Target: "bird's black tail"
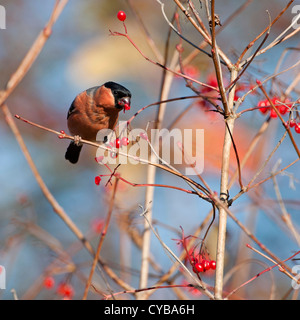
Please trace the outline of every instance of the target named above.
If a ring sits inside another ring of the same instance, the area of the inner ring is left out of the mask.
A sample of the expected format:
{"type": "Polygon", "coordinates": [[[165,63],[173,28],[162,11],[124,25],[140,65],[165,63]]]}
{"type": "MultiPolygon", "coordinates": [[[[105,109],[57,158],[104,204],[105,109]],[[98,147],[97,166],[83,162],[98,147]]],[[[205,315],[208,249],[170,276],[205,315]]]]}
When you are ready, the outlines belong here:
{"type": "Polygon", "coordinates": [[[78,145],[73,142],[71,142],[68,147],[65,155],[65,159],[69,160],[70,162],[74,164],[77,163],[83,145],[78,145]]]}

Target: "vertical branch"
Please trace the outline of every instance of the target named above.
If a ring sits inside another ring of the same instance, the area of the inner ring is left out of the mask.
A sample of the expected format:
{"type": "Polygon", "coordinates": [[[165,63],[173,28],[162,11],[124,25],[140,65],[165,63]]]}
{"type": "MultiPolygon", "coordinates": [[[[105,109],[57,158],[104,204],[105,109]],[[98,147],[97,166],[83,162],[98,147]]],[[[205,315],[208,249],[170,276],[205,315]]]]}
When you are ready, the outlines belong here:
{"type": "MultiPolygon", "coordinates": [[[[219,206],[219,224],[217,244],[216,266],[215,285],[215,299],[222,299],[223,285],[224,265],[225,249],[226,237],[227,215],[226,209],[222,206],[219,206]]],[[[228,208],[227,196],[228,196],[229,175],[230,155],[230,151],[232,144],[232,139],[231,134],[233,133],[235,117],[232,116],[224,119],[228,123],[225,127],[225,132],[223,148],[222,159],[221,177],[220,188],[220,198],[228,208]]],[[[229,112],[231,112],[233,105],[235,91],[235,87],[229,92],[228,100],[229,112]]],[[[231,80],[235,79],[237,75],[237,71],[233,68],[231,72],[231,80]]]]}
{"type": "MultiPolygon", "coordinates": [[[[222,299],[223,283],[224,263],[225,249],[226,235],[227,215],[226,211],[223,207],[219,207],[219,220],[218,233],[217,246],[216,265],[215,288],[215,299],[222,299]]],[[[220,193],[220,198],[227,206],[228,182],[228,177],[230,157],[231,139],[229,132],[229,129],[232,133],[234,125],[234,120],[229,118],[225,131],[222,160],[221,178],[220,193]]]]}
{"type": "Polygon", "coordinates": [[[213,61],[215,68],[216,76],[218,84],[219,90],[223,104],[225,117],[229,116],[230,112],[228,105],[227,99],[223,82],[222,71],[219,56],[219,50],[217,46],[216,40],[215,21],[215,1],[213,0],[211,2],[211,23],[212,47],[211,49],[213,61]]]}
{"type": "MultiPolygon", "coordinates": [[[[154,186],[148,186],[146,190],[145,201],[145,207],[149,208],[148,209],[146,214],[145,212],[146,218],[144,224],[143,242],[142,253],[142,259],[141,268],[139,288],[144,288],[147,286],[149,266],[150,242],[151,230],[147,221],[152,222],[152,208],[154,193],[154,186]]],[[[171,85],[173,78],[173,73],[168,73],[164,69],[161,94],[160,95],[160,101],[165,100],[168,96],[171,85]]],[[[166,103],[162,103],[159,107],[156,119],[155,128],[160,130],[164,116],[166,107],[166,103]]],[[[155,184],[156,166],[148,166],[147,171],[147,184],[155,184]]],[[[177,63],[178,58],[178,54],[177,50],[175,50],[170,66],[171,69],[173,69],[177,63]]],[[[158,150],[159,143],[158,136],[156,134],[152,143],[154,150],[158,150]]],[[[156,163],[159,161],[155,154],[151,151],[151,162],[156,163]]],[[[146,294],[142,292],[137,297],[142,300],[145,295],[146,294]]],[[[165,64],[167,60],[167,54],[168,50],[166,49],[165,64]]]]}

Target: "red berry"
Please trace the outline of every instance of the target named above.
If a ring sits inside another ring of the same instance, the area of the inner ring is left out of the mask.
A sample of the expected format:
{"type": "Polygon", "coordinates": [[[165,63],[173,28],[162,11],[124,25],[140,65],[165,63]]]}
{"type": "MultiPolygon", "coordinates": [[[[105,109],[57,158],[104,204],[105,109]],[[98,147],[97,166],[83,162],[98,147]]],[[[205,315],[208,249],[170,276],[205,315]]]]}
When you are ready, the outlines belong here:
{"type": "Polygon", "coordinates": [[[279,110],[280,114],[285,115],[288,111],[288,109],[286,105],[281,105],[279,108],[279,110]]]}
{"type": "Polygon", "coordinates": [[[184,68],[184,73],[188,76],[195,79],[196,78],[198,78],[200,74],[199,70],[196,66],[190,65],[186,65],[184,68]]]}
{"type": "Polygon", "coordinates": [[[126,19],[126,13],[123,11],[119,11],[117,14],[117,18],[121,21],[125,21],[126,19]]]}
{"type": "Polygon", "coordinates": [[[104,224],[104,220],[101,218],[96,218],[92,221],[91,226],[92,230],[96,233],[100,233],[102,231],[104,224]]]}
{"type": "Polygon", "coordinates": [[[289,124],[290,128],[294,127],[296,124],[295,120],[291,120],[289,124]]]}
{"type": "Polygon", "coordinates": [[[202,264],[201,263],[197,263],[195,264],[193,269],[195,273],[202,272],[204,271],[204,268],[202,264]]]}
{"type": "Polygon", "coordinates": [[[217,269],[216,268],[216,261],[212,260],[210,262],[210,268],[213,270],[217,269]]]}
{"type": "Polygon", "coordinates": [[[123,113],[126,113],[124,112],[131,109],[129,108],[131,108],[129,104],[125,103],[123,106],[123,113]]]}
{"type": "MultiPolygon", "coordinates": [[[[206,82],[209,86],[213,87],[218,88],[218,83],[217,79],[215,75],[212,74],[207,77],[207,82],[206,82]]],[[[203,92],[209,92],[213,90],[209,87],[204,87],[203,90],[203,92]]]]}
{"type": "Polygon", "coordinates": [[[203,259],[202,264],[204,271],[206,271],[210,269],[210,262],[208,260],[204,260],[203,259]]]}
{"type": "Polygon", "coordinates": [[[60,295],[64,296],[66,298],[71,298],[74,294],[74,290],[72,286],[66,283],[60,283],[57,289],[57,293],[60,295]]]}
{"type": "Polygon", "coordinates": [[[280,103],[280,99],[277,97],[273,97],[272,100],[272,102],[276,108],[276,105],[280,103]]]}
{"type": "Polygon", "coordinates": [[[295,132],[299,134],[300,132],[300,123],[297,123],[295,126],[295,132]]]}
{"type": "Polygon", "coordinates": [[[266,100],[262,100],[258,102],[257,107],[259,107],[259,111],[264,114],[268,112],[267,111],[269,110],[268,104],[269,106],[269,102],[266,100]]]}
{"type": "Polygon", "coordinates": [[[130,108],[131,108],[129,104],[125,103],[124,106],[125,111],[126,110],[130,110],[130,108]]]}
{"type": "Polygon", "coordinates": [[[277,118],[277,114],[275,110],[272,108],[270,112],[270,117],[273,118],[277,118]]]}
{"type": "Polygon", "coordinates": [[[195,257],[191,256],[190,259],[191,264],[194,265],[197,263],[198,263],[198,259],[195,257]]]}
{"type": "Polygon", "coordinates": [[[121,145],[123,146],[127,146],[129,144],[129,140],[128,137],[123,137],[121,140],[121,145]]]}
{"type": "Polygon", "coordinates": [[[43,283],[45,288],[48,289],[52,289],[54,287],[55,283],[55,281],[53,277],[49,276],[48,276],[44,279],[44,283],[43,283]]]}
{"type": "Polygon", "coordinates": [[[112,159],[116,159],[118,157],[118,153],[114,152],[110,152],[110,156],[112,159]]]}
{"type": "Polygon", "coordinates": [[[237,101],[239,98],[239,96],[235,94],[234,99],[234,101],[237,101]]]}
{"type": "Polygon", "coordinates": [[[114,143],[116,148],[120,148],[121,144],[121,140],[118,138],[116,138],[115,143],[114,143]]]}
{"type": "Polygon", "coordinates": [[[98,185],[99,185],[101,181],[101,177],[100,176],[96,176],[95,179],[95,184],[98,185]]]}

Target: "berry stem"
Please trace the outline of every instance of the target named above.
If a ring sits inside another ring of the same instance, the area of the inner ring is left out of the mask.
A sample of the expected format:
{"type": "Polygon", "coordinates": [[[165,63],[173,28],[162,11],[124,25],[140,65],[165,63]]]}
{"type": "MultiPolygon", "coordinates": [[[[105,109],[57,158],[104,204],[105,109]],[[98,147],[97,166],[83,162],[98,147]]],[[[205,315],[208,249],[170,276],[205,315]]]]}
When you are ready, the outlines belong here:
{"type": "MultiPolygon", "coordinates": [[[[118,174],[117,178],[122,181],[132,186],[133,187],[160,187],[173,189],[185,192],[191,194],[198,194],[197,192],[174,186],[159,184],[139,184],[130,182],[124,178],[123,178],[119,175],[118,174]]],[[[113,176],[116,176],[116,174],[115,174],[117,169],[120,165],[120,164],[112,171],[106,164],[106,167],[110,170],[111,174],[105,175],[101,175],[101,177],[104,176],[108,176],[110,177],[106,185],[106,187],[108,183],[110,183],[113,176]]]]}
{"type": "Polygon", "coordinates": [[[164,65],[151,59],[144,54],[138,47],[130,37],[127,32],[127,30],[125,24],[124,25],[125,33],[122,33],[109,30],[111,36],[122,36],[128,39],[128,40],[134,47],[143,57],[145,59],[149,62],[162,68],[167,71],[171,72],[176,75],[184,78],[191,81],[196,83],[207,88],[209,88],[212,90],[219,92],[219,89],[215,87],[213,87],[205,83],[199,81],[180,72],[178,72],[174,70],[172,70],[164,65]]]}
{"type": "Polygon", "coordinates": [[[107,300],[113,298],[118,295],[125,294],[142,292],[147,291],[160,289],[173,288],[194,288],[199,290],[199,288],[197,285],[189,284],[182,284],[180,285],[170,285],[154,286],[146,288],[137,289],[133,290],[120,291],[120,292],[113,293],[113,295],[105,295],[105,300],[107,300]]]}

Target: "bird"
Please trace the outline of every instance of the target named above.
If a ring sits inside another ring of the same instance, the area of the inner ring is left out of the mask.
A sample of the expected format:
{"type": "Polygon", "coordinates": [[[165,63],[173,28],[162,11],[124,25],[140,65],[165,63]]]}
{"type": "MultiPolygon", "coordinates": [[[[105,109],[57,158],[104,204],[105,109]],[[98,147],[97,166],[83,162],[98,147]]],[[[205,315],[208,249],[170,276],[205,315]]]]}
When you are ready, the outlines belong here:
{"type": "MultiPolygon", "coordinates": [[[[95,141],[99,130],[108,129],[113,130],[118,122],[119,113],[122,109],[126,110],[130,109],[131,97],[131,93],[128,89],[121,85],[112,81],[108,81],[102,85],[93,87],[86,90],[77,95],[73,101],[68,111],[67,118],[67,123],[69,131],[75,138],[70,143],[65,154],[65,159],[74,164],[78,162],[79,157],[83,144],[79,141],[82,139],[91,141],[95,141]]],[[[106,137],[104,137],[104,143],[106,137]]]]}

